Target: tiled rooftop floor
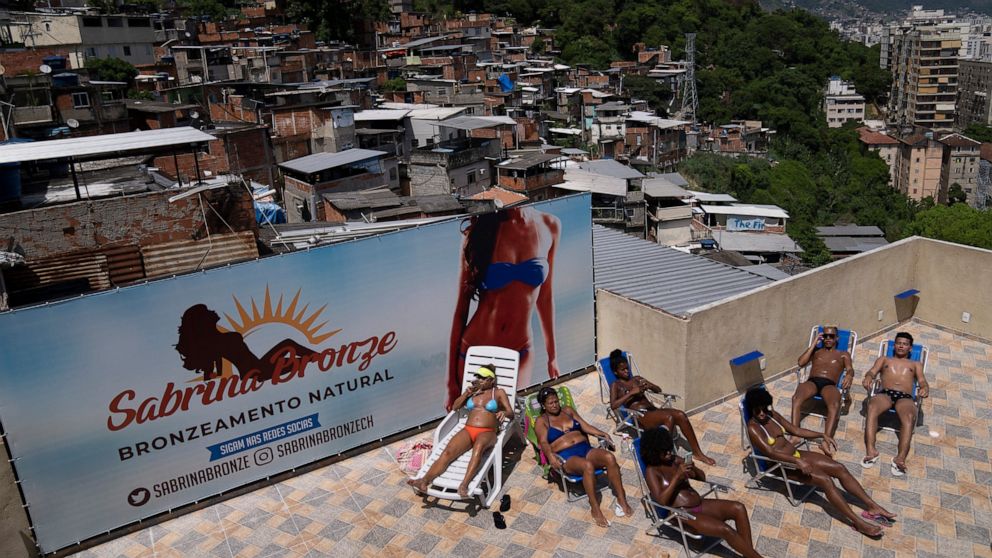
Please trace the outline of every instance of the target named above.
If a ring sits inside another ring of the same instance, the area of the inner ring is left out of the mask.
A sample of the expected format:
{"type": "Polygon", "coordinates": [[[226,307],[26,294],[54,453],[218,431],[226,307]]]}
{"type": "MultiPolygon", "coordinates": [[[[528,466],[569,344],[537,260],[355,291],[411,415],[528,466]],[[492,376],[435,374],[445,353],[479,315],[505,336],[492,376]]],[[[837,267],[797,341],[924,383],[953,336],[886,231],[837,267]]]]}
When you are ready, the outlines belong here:
{"type": "MultiPolygon", "coordinates": [[[[586,502],[567,503],[561,491],[541,478],[528,447],[506,483],[513,502],[504,531],[494,529],[491,514],[484,510],[473,517],[465,512],[428,507],[403,484],[405,477],[390,456],[396,443],[180,517],[84,551],[80,556],[215,556],[219,557],[314,556],[464,556],[473,558],[547,556],[678,556],[681,549],[675,541],[645,535],[648,522],[640,510],[633,518],[615,519],[608,530],[592,524],[586,502]]],[[[855,358],[858,374],[850,413],[841,417],[838,457],[881,504],[900,516],[880,541],[864,538],[830,515],[832,511],[819,494],[794,509],[779,492],[747,490],[741,464],[740,427],[736,399],[690,417],[706,450],[719,464],[705,469],[711,479],[727,481],[734,489],[727,497],[742,501],[749,510],[758,551],[769,557],[992,556],[990,546],[992,470],[988,450],[992,441],[992,403],[988,392],[992,379],[992,347],[916,323],[905,327],[932,350],[927,372],[932,395],[924,405],[925,423],[914,436],[907,477],[893,478],[886,465],[865,471],[857,464],[863,454],[860,377],[873,361],[879,339],[866,340],[855,358]]],[[[605,429],[604,407],[600,402],[596,374],[588,374],[568,382],[585,417],[605,429]]],[[[778,410],[788,417],[788,399],[795,386],[795,376],[787,376],[770,384],[778,410]]],[[[640,494],[631,458],[620,452],[624,480],[632,505],[640,494]]],[[[878,435],[883,465],[895,452],[895,435],[885,431],[878,435]]],[[[606,491],[604,511],[609,518],[612,496],[606,491]]],[[[807,418],[804,424],[819,430],[819,419],[807,418]]],[[[734,556],[724,549],[718,555],[734,556]]]]}

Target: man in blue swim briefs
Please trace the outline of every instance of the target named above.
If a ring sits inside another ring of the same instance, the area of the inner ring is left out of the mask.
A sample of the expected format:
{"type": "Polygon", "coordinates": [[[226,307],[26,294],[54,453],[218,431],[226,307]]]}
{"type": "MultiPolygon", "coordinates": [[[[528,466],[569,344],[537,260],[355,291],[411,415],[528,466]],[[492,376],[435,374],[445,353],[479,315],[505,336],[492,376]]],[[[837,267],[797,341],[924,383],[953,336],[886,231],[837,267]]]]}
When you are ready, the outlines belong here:
{"type": "Polygon", "coordinates": [[[827,408],[825,433],[832,437],[836,431],[841,401],[841,391],[837,386],[842,374],[846,371],[841,388],[846,391],[852,385],[854,374],[850,352],[837,350],[838,330],[836,326],[824,326],[813,342],[798,359],[799,367],[810,366],[809,378],[798,385],[792,399],[792,422],[798,426],[801,422],[801,407],[809,399],[817,395],[821,396],[827,408]]]}

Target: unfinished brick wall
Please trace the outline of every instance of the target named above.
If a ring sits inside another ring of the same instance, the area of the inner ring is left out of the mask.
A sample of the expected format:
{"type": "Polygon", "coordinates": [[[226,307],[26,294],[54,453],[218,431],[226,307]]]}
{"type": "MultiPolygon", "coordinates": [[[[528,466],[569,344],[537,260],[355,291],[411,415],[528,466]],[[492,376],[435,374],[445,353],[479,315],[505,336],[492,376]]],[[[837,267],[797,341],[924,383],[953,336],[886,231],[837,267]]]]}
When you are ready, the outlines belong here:
{"type": "MultiPolygon", "coordinates": [[[[269,149],[270,141],[267,127],[255,127],[232,131],[220,135],[216,141],[208,142],[208,153],[197,155],[200,170],[203,177],[207,176],[203,171],[209,171],[214,175],[231,173],[242,174],[251,179],[273,187],[269,172],[274,163],[269,149]]],[[[179,173],[185,183],[196,179],[196,164],[193,154],[187,151],[179,154],[174,158],[170,155],[155,158],[154,164],[162,174],[172,179],[176,179],[176,160],[179,164],[179,173]]]]}
{"type": "MultiPolygon", "coordinates": [[[[202,208],[196,195],[171,203],[167,201],[176,191],[166,191],[88,201],[4,214],[0,214],[0,238],[5,246],[12,240],[14,248],[29,260],[117,246],[132,245],[145,246],[164,242],[206,238],[206,230],[203,215],[204,209],[207,216],[206,223],[211,233],[226,233],[231,232],[208,207],[202,208]]],[[[235,231],[257,231],[252,198],[244,188],[229,187],[203,192],[203,199],[212,206],[235,231]]]]}

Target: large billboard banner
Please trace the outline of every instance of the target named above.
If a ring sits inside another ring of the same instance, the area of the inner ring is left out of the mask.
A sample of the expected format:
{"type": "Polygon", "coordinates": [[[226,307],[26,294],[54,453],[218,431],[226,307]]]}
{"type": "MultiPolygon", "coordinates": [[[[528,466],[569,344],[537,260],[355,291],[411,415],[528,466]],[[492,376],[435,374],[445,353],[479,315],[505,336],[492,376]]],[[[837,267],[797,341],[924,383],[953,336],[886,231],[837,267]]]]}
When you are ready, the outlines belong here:
{"type": "Polygon", "coordinates": [[[590,196],[581,195],[470,218],[459,218],[418,228],[89,296],[66,302],[0,314],[0,415],[41,550],[46,553],[127,524],[373,441],[442,416],[459,377],[465,348],[482,344],[506,346],[521,352],[520,389],[587,366],[594,361],[590,196]]]}

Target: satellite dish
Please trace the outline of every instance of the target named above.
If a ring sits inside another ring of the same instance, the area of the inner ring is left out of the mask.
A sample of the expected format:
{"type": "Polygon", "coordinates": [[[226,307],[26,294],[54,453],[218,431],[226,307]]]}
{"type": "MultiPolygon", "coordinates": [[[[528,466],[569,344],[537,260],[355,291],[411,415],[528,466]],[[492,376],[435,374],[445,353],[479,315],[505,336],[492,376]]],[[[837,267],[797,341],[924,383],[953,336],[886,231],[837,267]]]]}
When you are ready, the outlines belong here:
{"type": "Polygon", "coordinates": [[[193,119],[197,119],[200,116],[198,112],[194,110],[190,113],[190,117],[193,119]]]}
{"type": "Polygon", "coordinates": [[[75,129],[79,127],[80,125],[79,121],[75,119],[71,118],[70,118],[66,120],[66,125],[70,128],[75,129]]]}
{"type": "Polygon", "coordinates": [[[0,65],[0,76],[4,75],[5,73],[5,67],[2,65],[0,65]]]}
{"type": "Polygon", "coordinates": [[[45,64],[43,64],[39,67],[39,71],[43,74],[50,74],[52,73],[52,69],[49,65],[45,64]]]}
{"type": "Polygon", "coordinates": [[[184,34],[186,38],[190,38],[192,36],[190,32],[188,31],[187,30],[184,34]]]}
{"type": "Polygon", "coordinates": [[[240,60],[239,56],[235,55],[234,54],[231,58],[233,62],[237,62],[240,60]]]}

